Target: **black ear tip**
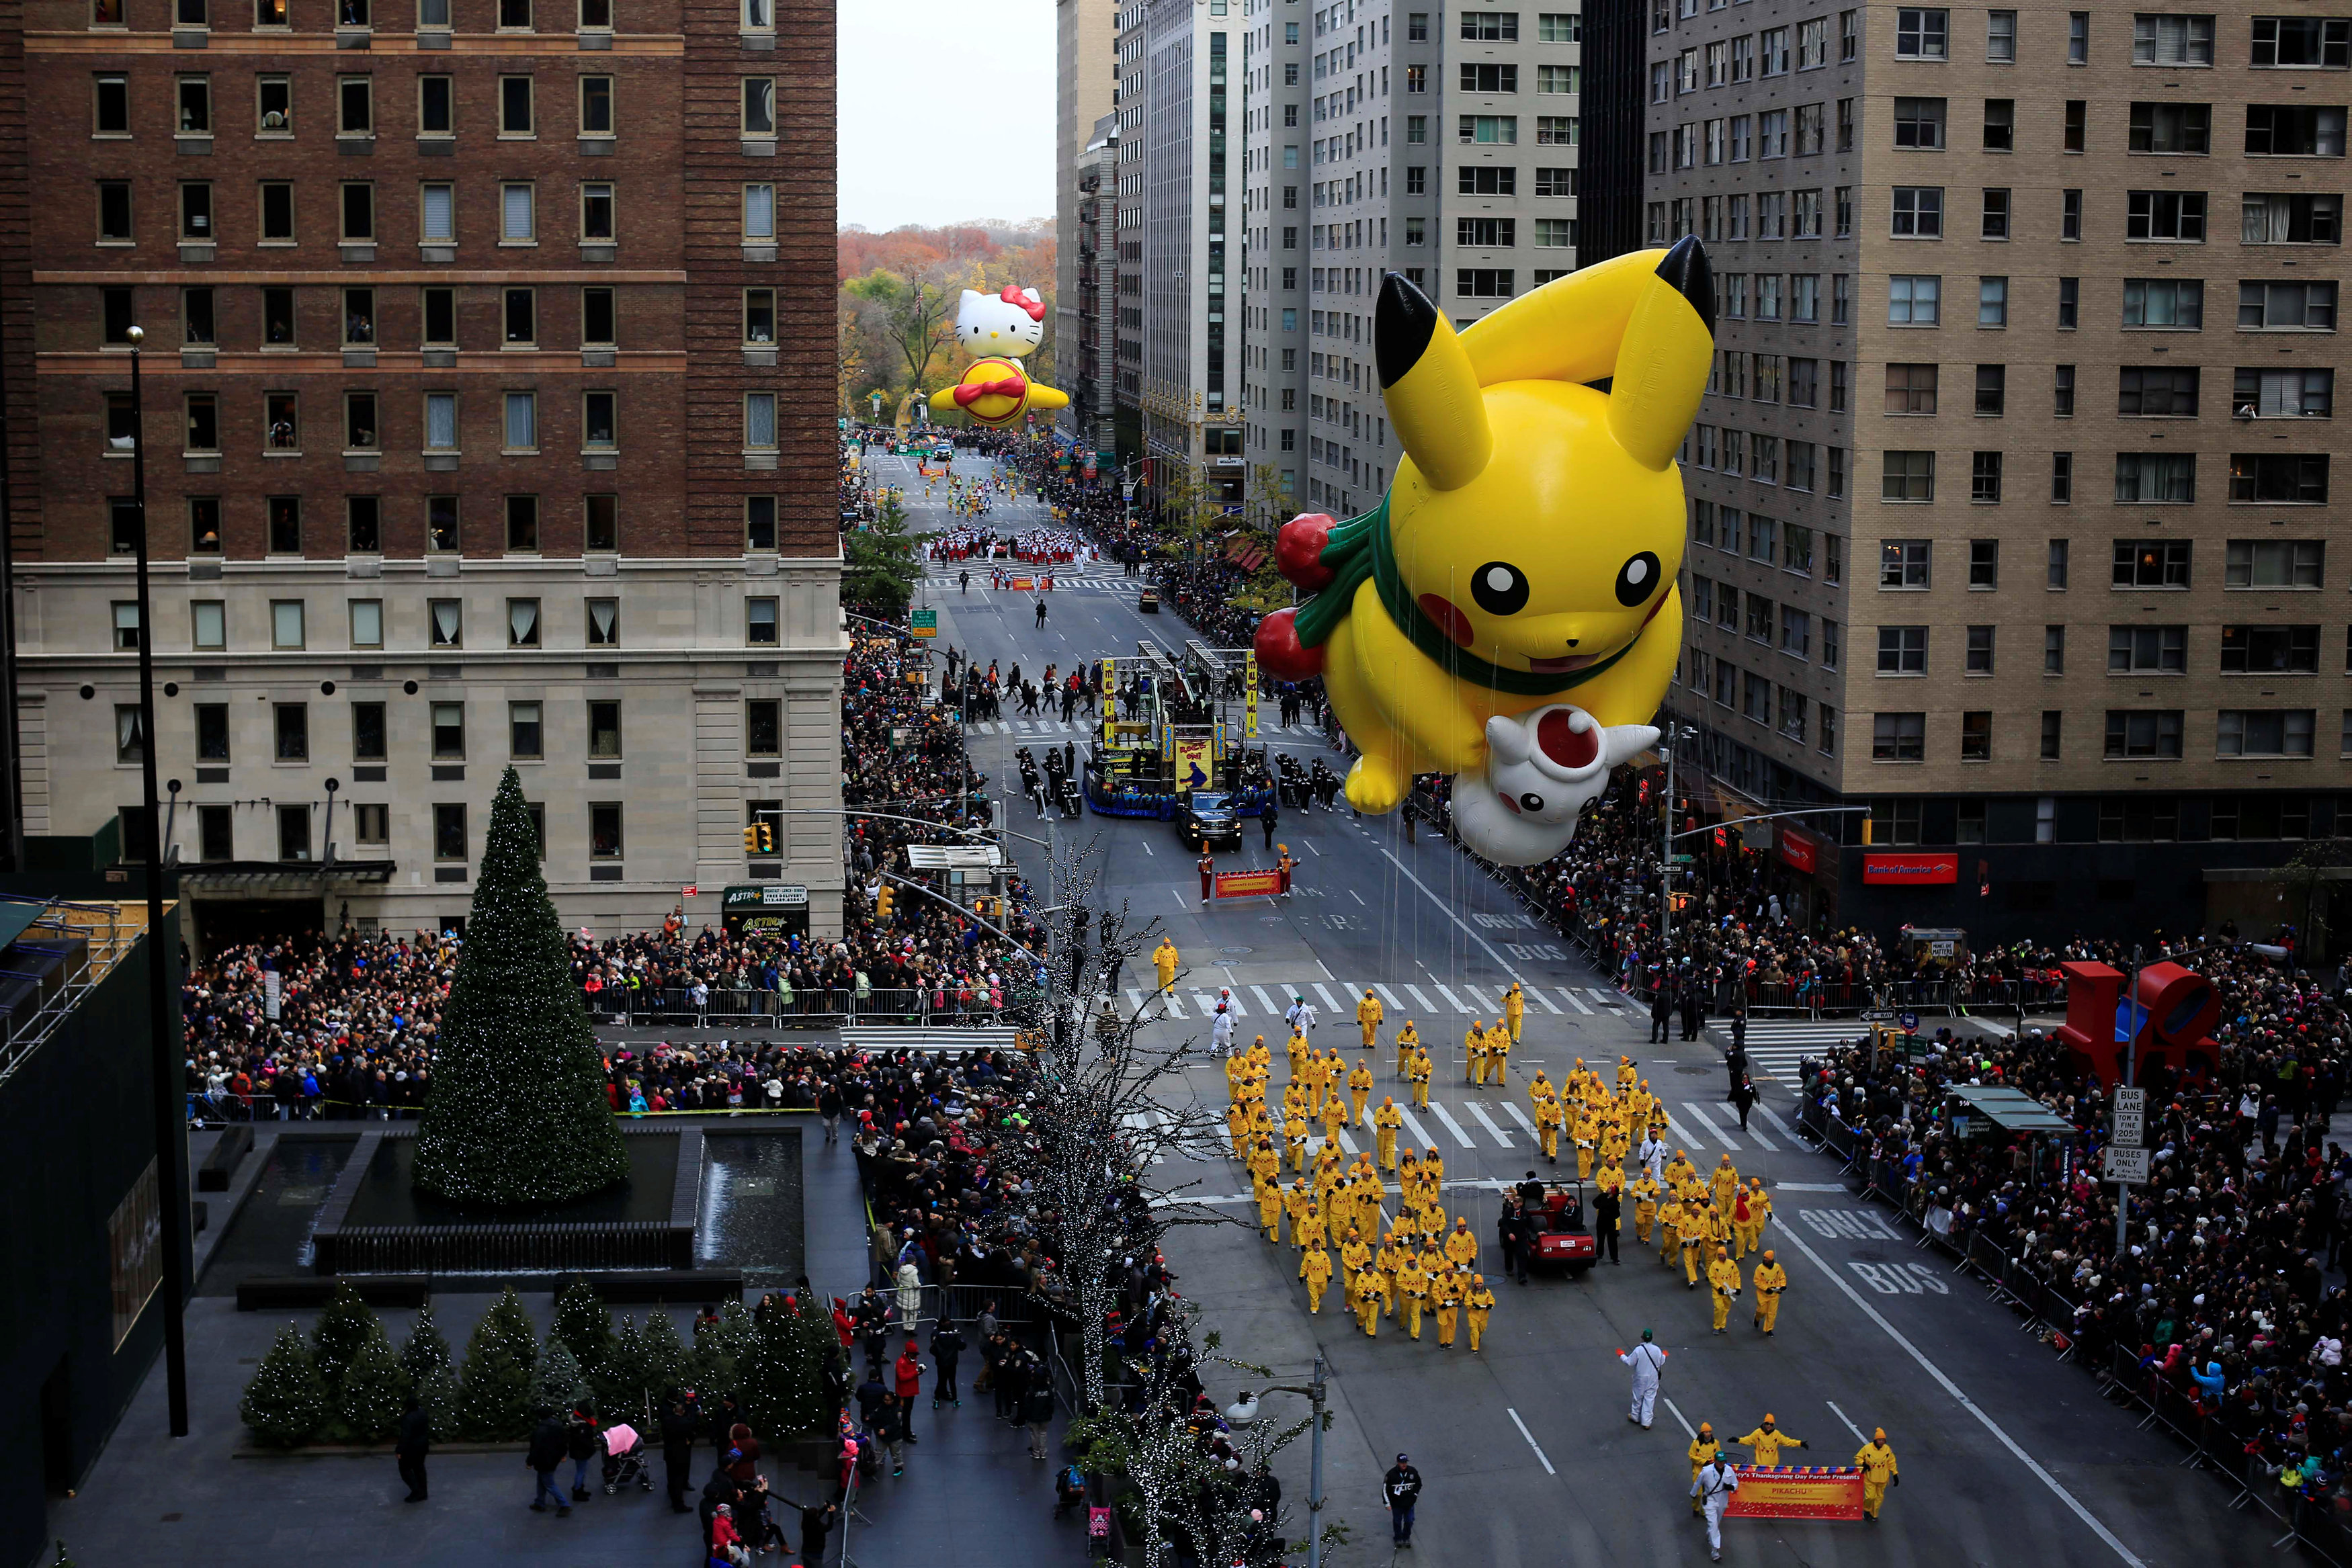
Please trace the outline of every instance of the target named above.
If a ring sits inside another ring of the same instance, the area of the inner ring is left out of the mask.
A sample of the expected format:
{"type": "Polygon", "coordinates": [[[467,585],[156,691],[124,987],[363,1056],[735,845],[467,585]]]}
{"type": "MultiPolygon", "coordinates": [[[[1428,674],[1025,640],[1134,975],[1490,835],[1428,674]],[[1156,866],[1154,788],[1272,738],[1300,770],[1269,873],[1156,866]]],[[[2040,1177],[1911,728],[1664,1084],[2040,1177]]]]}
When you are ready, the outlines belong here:
{"type": "Polygon", "coordinates": [[[1400,272],[1386,273],[1375,311],[1374,341],[1379,375],[1383,389],[1402,380],[1419,361],[1430,342],[1439,319],[1433,301],[1400,272]]]}
{"type": "Polygon", "coordinates": [[[1656,269],[1657,276],[1675,287],[1689,301],[1711,334],[1715,330],[1716,299],[1711,267],[1703,247],[1696,236],[1687,235],[1675,243],[1656,269]]]}

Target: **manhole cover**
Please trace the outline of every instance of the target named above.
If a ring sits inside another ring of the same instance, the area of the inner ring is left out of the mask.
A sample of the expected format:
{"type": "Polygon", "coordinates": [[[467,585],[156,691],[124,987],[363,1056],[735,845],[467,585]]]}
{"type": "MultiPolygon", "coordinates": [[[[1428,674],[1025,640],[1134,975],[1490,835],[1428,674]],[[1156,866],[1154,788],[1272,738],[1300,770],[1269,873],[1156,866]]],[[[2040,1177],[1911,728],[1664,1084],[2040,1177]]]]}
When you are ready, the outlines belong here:
{"type": "Polygon", "coordinates": [[[1248,955],[1254,951],[1253,947],[1245,946],[1222,947],[1219,951],[1221,955],[1226,956],[1236,956],[1248,955]]]}

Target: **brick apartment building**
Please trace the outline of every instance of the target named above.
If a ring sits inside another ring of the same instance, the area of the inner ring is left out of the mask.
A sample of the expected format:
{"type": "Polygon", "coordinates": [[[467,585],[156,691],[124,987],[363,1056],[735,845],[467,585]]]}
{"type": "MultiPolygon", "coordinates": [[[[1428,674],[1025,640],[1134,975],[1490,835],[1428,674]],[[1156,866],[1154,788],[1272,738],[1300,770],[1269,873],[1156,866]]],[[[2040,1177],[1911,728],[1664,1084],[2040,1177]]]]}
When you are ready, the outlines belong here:
{"type": "Polygon", "coordinates": [[[305,921],[414,928],[463,915],[493,792],[510,760],[541,816],[546,875],[568,923],[610,930],[656,920],[694,883],[689,913],[715,915],[722,885],[752,879],[806,887],[816,928],[838,920],[838,821],[783,816],[773,852],[747,859],[742,829],[763,810],[838,807],[839,549],[834,491],[834,10],[814,0],[32,0],[12,7],[23,56],[0,59],[0,164],[26,182],[0,194],[0,338],[27,832],[89,833],[139,800],[130,329],[141,327],[160,772],[179,784],[165,826],[205,940],[305,921]]]}

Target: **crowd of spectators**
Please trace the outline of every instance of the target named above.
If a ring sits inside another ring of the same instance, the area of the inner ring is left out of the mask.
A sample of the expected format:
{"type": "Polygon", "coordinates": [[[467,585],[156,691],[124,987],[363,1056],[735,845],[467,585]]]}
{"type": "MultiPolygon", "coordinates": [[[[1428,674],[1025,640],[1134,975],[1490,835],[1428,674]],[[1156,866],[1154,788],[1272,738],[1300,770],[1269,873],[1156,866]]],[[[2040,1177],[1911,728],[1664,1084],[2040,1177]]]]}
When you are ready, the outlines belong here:
{"type": "MultiPolygon", "coordinates": [[[[2352,976],[2340,968],[2326,982],[2267,951],[2235,944],[2202,947],[2184,959],[2216,985],[2221,1006],[2210,1052],[2187,1063],[2163,1060],[2138,1076],[2147,1094],[2150,1180],[2132,1189],[2119,1246],[2116,1186],[2099,1181],[2114,1088],[2056,1038],[2030,1029],[2007,1040],[1939,1043],[1923,1052],[1899,1052],[1857,1042],[1807,1068],[1803,1091],[1808,1118],[1853,1141],[1875,1183],[1958,1249],[1986,1244],[2055,1303],[2057,1326],[2093,1364],[2134,1380],[2142,1397],[2168,1397],[2195,1422],[2208,1422],[2304,1494],[2340,1483],[2352,1429],[2352,1374],[2343,1365],[2352,1301],[2329,1277],[2352,1242],[2352,1162],[2326,1133],[2345,1090],[2352,976]],[[2071,1140],[1959,1134],[1947,1091],[1968,1084],[2021,1090],[2075,1129],[2071,1140]]],[[[2079,956],[2121,957],[2085,944],[2079,956]]]]}

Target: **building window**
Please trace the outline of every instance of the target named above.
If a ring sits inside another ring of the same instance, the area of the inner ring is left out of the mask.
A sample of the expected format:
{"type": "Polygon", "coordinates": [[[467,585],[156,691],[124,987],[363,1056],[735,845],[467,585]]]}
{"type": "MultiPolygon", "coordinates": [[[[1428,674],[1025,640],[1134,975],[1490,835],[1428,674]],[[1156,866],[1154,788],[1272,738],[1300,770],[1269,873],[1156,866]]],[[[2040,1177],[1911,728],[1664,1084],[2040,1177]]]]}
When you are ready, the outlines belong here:
{"type": "Polygon", "coordinates": [[[2003,455],[2000,451],[1979,451],[1971,454],[1971,502],[1977,504],[1996,504],[2000,502],[2003,455]]]}
{"type": "Polygon", "coordinates": [[[2046,624],[2044,630],[2043,674],[2063,674],[2064,671],[2064,657],[2066,627],[2063,624],[2046,624]]]}
{"type": "Polygon", "coordinates": [[[378,599],[349,601],[350,632],[352,644],[355,649],[381,648],[383,643],[383,601],[378,599]]]}
{"type": "MultiPolygon", "coordinates": [[[[535,135],[533,78],[527,75],[510,75],[499,78],[499,135],[507,138],[530,138],[535,135]]],[[[502,6],[509,0],[501,0],[502,6]]]]}
{"type": "Polygon", "coordinates": [[[757,646],[773,646],[779,643],[778,600],[772,597],[753,597],[746,600],[746,643],[757,646]]]}
{"type": "Polygon", "coordinates": [[[278,703],[273,705],[274,758],[280,762],[308,762],[310,756],[306,705],[299,703],[278,703]]]}
{"type": "Polygon", "coordinates": [[[2118,453],[2116,459],[2115,501],[2126,504],[2189,504],[2194,501],[2195,455],[2162,453],[2118,453]]]}
{"type": "Polygon", "coordinates": [[[425,397],[424,449],[429,452],[454,452],[457,450],[458,437],[457,394],[453,392],[427,392],[425,397]]]}
{"type": "Polygon", "coordinates": [[[2239,286],[2238,326],[2241,329],[2330,331],[2335,330],[2337,286],[2335,282],[2293,283],[2241,282],[2239,286]]]}
{"type": "Polygon", "coordinates": [[[538,497],[531,495],[512,495],[506,497],[506,520],[507,549],[509,553],[536,553],[540,548],[540,513],[538,497]]]}
{"type": "Polygon", "coordinates": [[[1925,713],[1881,713],[1874,715],[1873,759],[1882,761],[1924,761],[1925,713]]]}
{"type": "Polygon", "coordinates": [[[353,554],[380,554],[382,549],[380,497],[373,495],[348,496],[345,500],[347,552],[353,554]]]}
{"type": "Polygon", "coordinates": [[[749,551],[770,552],[778,549],[777,505],[774,496],[751,496],[745,497],[745,547],[749,551]]]}
{"type": "Polygon", "coordinates": [[[1944,9],[1902,7],[1897,9],[1895,54],[1898,58],[1941,60],[1948,57],[1948,11],[1944,9]]]}
{"type": "Polygon", "coordinates": [[[502,447],[506,452],[526,454],[537,450],[536,422],[536,394],[529,392],[510,392],[504,394],[503,406],[502,447]]]}
{"type": "Polygon", "coordinates": [[[592,598],[584,601],[586,644],[592,647],[619,646],[618,600],[612,598],[592,598]]]}
{"type": "Polygon", "coordinates": [[[1931,451],[1888,451],[1883,455],[1882,500],[1891,502],[1927,502],[1934,499],[1935,454],[1931,451]]]}
{"type": "Polygon", "coordinates": [[[199,859],[208,862],[220,862],[234,859],[233,808],[224,804],[208,804],[198,807],[199,838],[199,859]]]}
{"type": "Polygon", "coordinates": [[[614,187],[609,183],[584,183],[581,188],[581,238],[583,242],[611,243],[616,239],[616,225],[614,187]]]}
{"type": "Polygon", "coordinates": [[[225,601],[196,601],[192,602],[192,646],[198,650],[223,650],[226,646],[226,631],[225,601]]]}
{"type": "Polygon", "coordinates": [[[593,494],[583,497],[583,550],[593,553],[618,552],[618,496],[614,494],[593,494]]]}
{"type": "Polygon", "coordinates": [[[2315,625],[2223,625],[2221,632],[2220,669],[2226,674],[2316,674],[2318,670],[2320,628],[2315,625]]]}
{"type": "Polygon", "coordinates": [[[542,705],[536,701],[514,701],[509,703],[510,758],[517,760],[535,760],[543,758],[543,731],[542,705]]]}
{"type": "Polygon", "coordinates": [[[352,807],[353,841],[359,844],[382,846],[389,843],[389,807],[381,803],[355,803],[352,807]]]}
{"type": "Polygon", "coordinates": [[[357,762],[382,762],[388,759],[388,749],[385,706],[383,703],[354,703],[352,708],[353,727],[353,759],[357,762]]]}
{"type": "MultiPolygon", "coordinates": [[[[2124,291],[2123,327],[2192,330],[2201,329],[2202,281],[2194,279],[2126,278],[2124,291]]],[[[2071,291],[2064,286],[2075,280],[2062,278],[2062,327],[2068,325],[2069,299],[2071,291]]],[[[2245,287],[2242,285],[2242,319],[2245,287]]]]}
{"type": "Polygon", "coordinates": [[[612,450],[617,447],[617,393],[611,391],[591,391],[583,393],[583,445],[585,450],[612,450]]]}
{"type": "Polygon", "coordinates": [[[265,511],[268,554],[282,556],[299,556],[302,552],[299,498],[295,497],[271,497],[265,501],[265,511]]]}
{"type": "Polygon", "coordinates": [[[2225,545],[2225,589],[2273,588],[2316,589],[2322,585],[2325,546],[2322,540],[2265,540],[2231,539],[2225,545]]]}
{"type": "Polygon", "coordinates": [[[778,431],[776,416],[776,394],[772,392],[750,392],[745,395],[743,440],[746,450],[772,452],[778,449],[778,431]]]}
{"type": "Polygon", "coordinates": [[[1979,296],[1977,324],[1981,328],[2006,328],[2009,280],[2007,277],[1982,277],[1979,280],[1979,296]]]}
{"type": "Polygon", "coordinates": [[[430,725],[432,758],[439,761],[462,761],[466,757],[464,704],[456,702],[437,702],[430,705],[430,725]]]}
{"type": "Polygon", "coordinates": [[[768,138],[775,136],[775,78],[765,77],[746,77],[741,81],[740,101],[741,107],[740,131],[742,136],[751,138],[768,138]]]}
{"type": "Polygon", "coordinates": [[[1989,63],[2005,64],[2015,63],[2018,29],[2018,12],[2011,10],[1995,10],[1988,13],[1988,32],[1986,58],[1989,63]]]}
{"type": "Polygon", "coordinates": [[[507,616],[509,647],[538,647],[541,643],[541,601],[537,599],[511,598],[507,601],[507,616]]]}
{"type": "Polygon", "coordinates": [[[376,395],[373,392],[354,392],[345,393],[345,451],[354,453],[366,453],[377,450],[379,444],[376,395]]]}
{"type": "Polygon", "coordinates": [[[2221,757],[2311,757],[2314,751],[2315,711],[2308,709],[2221,709],[2217,717],[2217,754],[2221,757]]]}
{"type": "Polygon", "coordinates": [[[1881,571],[1879,585],[1882,589],[1925,590],[1931,587],[1931,541],[1924,539],[1891,539],[1883,542],[1881,549],[1881,571]]]}
{"type": "Polygon", "coordinates": [[[618,700],[593,700],[587,703],[588,737],[588,756],[593,759],[618,759],[623,756],[621,706],[618,700]]]}
{"type": "Polygon", "coordinates": [[[1877,673],[1881,674],[1924,674],[1927,671],[1929,628],[1923,626],[1881,626],[1878,631],[1877,673]]]}
{"type": "Polygon", "coordinates": [[[455,599],[433,599],[428,601],[428,623],[429,645],[436,649],[456,649],[463,646],[463,624],[462,601],[455,599]]]}
{"type": "Polygon", "coordinates": [[[307,862],[311,859],[310,832],[310,808],[307,805],[279,805],[276,813],[278,831],[278,859],[283,862],[307,862]]]}
{"type": "Polygon", "coordinates": [[[754,758],[774,758],[782,756],[782,702],[774,699],[752,699],[746,702],[745,749],[747,756],[754,758]]]}
{"type": "Polygon", "coordinates": [[[1939,323],[1940,277],[1900,274],[1889,277],[1888,323],[1896,326],[1934,326],[1939,323]]]}
{"type": "Polygon", "coordinates": [[[1992,716],[1990,710],[1963,711],[1961,716],[1960,757],[1963,761],[1990,760],[1991,757],[1991,727],[1992,716]]]}
{"type": "Polygon", "coordinates": [[[461,862],[467,858],[467,807],[462,803],[436,803],[433,807],[434,853],[436,861],[461,862]]]}
{"type": "Polygon", "coordinates": [[[2131,589],[2187,589],[2190,580],[2190,540],[2137,541],[2120,539],[2114,541],[2111,580],[2114,587],[2131,589]]]}
{"type": "Polygon", "coordinates": [[[623,805],[613,802],[596,802],[590,805],[590,857],[596,861],[617,861],[623,857],[623,805]]]}
{"type": "Polygon", "coordinates": [[[582,137],[605,139],[614,135],[614,78],[608,76],[584,76],[579,78],[580,106],[580,133],[582,137]]]}

